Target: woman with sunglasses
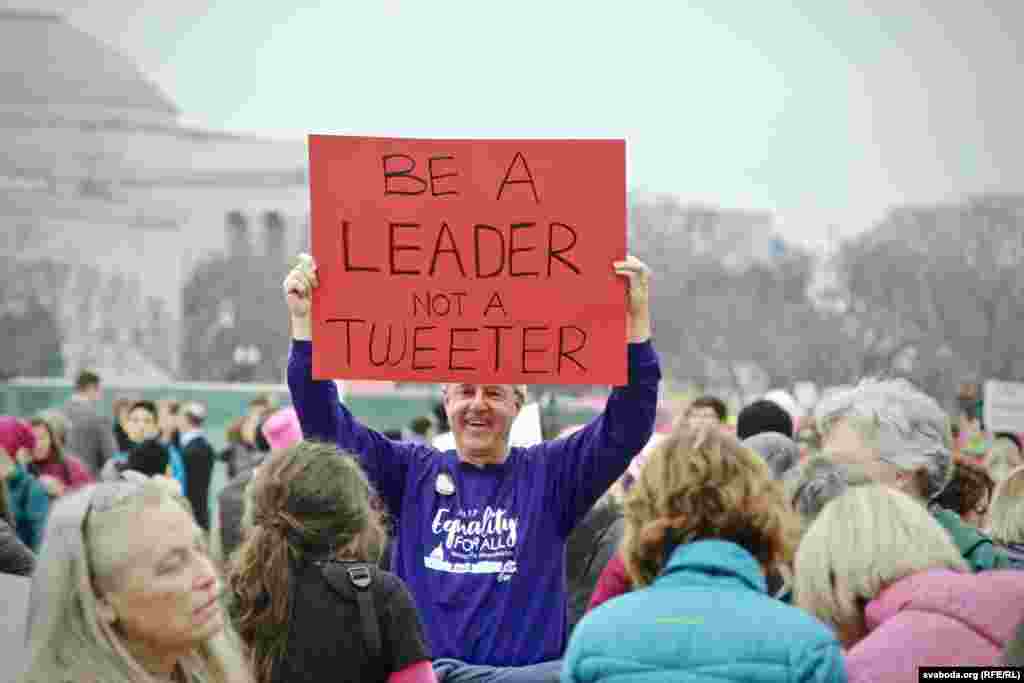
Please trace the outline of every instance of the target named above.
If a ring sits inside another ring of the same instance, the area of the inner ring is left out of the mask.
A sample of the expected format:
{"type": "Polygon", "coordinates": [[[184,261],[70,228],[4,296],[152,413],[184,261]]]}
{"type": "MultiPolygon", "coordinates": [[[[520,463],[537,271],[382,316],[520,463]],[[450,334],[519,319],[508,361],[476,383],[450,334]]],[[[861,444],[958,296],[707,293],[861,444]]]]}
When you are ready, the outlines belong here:
{"type": "Polygon", "coordinates": [[[28,666],[20,680],[24,683],[99,681],[106,683],[251,683],[247,669],[228,632],[220,601],[222,584],[206,552],[200,531],[173,481],[127,473],[122,480],[92,485],[60,498],[52,508],[31,589],[28,619],[28,666]]]}

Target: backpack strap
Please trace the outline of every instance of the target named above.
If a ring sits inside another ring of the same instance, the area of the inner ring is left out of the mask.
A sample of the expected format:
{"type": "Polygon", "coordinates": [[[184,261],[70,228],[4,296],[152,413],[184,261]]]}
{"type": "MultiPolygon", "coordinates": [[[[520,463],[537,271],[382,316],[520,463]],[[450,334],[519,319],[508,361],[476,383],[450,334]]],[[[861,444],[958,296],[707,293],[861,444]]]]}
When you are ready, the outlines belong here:
{"type": "Polygon", "coordinates": [[[373,580],[372,568],[368,565],[362,563],[345,566],[334,562],[327,562],[322,565],[324,577],[333,588],[343,595],[347,594],[344,585],[348,584],[354,587],[358,604],[364,638],[370,656],[374,659],[380,655],[382,649],[379,623],[370,588],[373,580]]]}

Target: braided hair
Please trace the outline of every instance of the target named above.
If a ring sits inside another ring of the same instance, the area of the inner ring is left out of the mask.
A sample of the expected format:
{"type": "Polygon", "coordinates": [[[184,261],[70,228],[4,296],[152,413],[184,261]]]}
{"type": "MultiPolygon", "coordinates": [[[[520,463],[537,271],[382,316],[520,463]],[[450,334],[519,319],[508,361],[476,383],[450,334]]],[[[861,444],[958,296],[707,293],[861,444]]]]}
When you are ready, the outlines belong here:
{"type": "Polygon", "coordinates": [[[270,683],[276,663],[285,655],[292,608],[293,581],[297,569],[308,563],[330,557],[376,562],[375,551],[381,544],[383,533],[379,516],[371,504],[372,489],[358,462],[332,445],[302,441],[291,447],[271,454],[254,477],[248,489],[244,525],[246,529],[245,539],[233,558],[229,570],[233,616],[237,630],[250,651],[250,663],[259,683],[270,683]]]}

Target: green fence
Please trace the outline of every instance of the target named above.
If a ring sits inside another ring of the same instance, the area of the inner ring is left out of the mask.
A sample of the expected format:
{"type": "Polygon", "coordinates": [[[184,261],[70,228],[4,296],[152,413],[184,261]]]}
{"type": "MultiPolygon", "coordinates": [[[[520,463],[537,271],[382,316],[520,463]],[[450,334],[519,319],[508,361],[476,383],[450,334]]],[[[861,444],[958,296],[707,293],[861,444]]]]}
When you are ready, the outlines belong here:
{"type": "MultiPolygon", "coordinates": [[[[137,385],[104,383],[100,412],[112,416],[112,402],[122,396],[153,400],[171,398],[184,402],[191,401],[203,402],[207,408],[206,430],[212,444],[219,449],[226,445],[225,431],[232,421],[247,412],[248,402],[259,395],[268,393],[274,396],[280,406],[290,405],[289,391],[285,385],[206,383],[176,383],[156,385],[137,385]]],[[[401,429],[417,416],[430,414],[435,401],[439,399],[439,392],[424,389],[399,389],[392,392],[364,396],[348,395],[345,400],[350,409],[365,424],[378,430],[401,429]]],[[[60,406],[67,401],[72,392],[72,384],[66,379],[16,379],[0,385],[0,414],[29,417],[41,410],[60,406]]]]}
{"type": "MultiPolygon", "coordinates": [[[[172,398],[182,401],[199,401],[207,406],[206,431],[212,445],[219,450],[226,445],[226,429],[233,420],[246,413],[248,402],[257,395],[269,393],[275,396],[279,405],[286,406],[291,403],[287,386],[278,384],[189,383],[147,384],[120,384],[104,383],[101,412],[112,416],[112,402],[121,395],[152,400],[172,398]]],[[[343,392],[345,403],[357,418],[366,425],[379,431],[399,430],[407,426],[415,417],[432,414],[434,404],[440,399],[440,392],[434,387],[424,385],[383,390],[371,394],[343,392]]],[[[67,379],[17,379],[0,384],[0,414],[28,417],[44,409],[62,406],[72,394],[72,385],[67,379]]],[[[560,397],[544,403],[545,428],[556,432],[561,426],[585,422],[592,418],[597,412],[591,404],[578,402],[568,398],[560,397]]]]}
{"type": "MultiPolygon", "coordinates": [[[[181,401],[200,401],[207,407],[206,433],[214,449],[221,450],[226,446],[226,430],[229,424],[247,411],[249,401],[256,396],[270,393],[281,407],[291,404],[286,385],[206,383],[176,383],[157,385],[136,385],[104,383],[101,412],[112,416],[112,402],[122,396],[153,400],[171,398],[181,401]]],[[[342,393],[346,405],[361,422],[379,431],[403,429],[417,416],[432,414],[433,405],[440,399],[439,390],[423,386],[359,395],[342,393]]],[[[72,394],[72,385],[67,379],[17,379],[0,384],[0,414],[29,417],[42,410],[63,405],[72,394]]],[[[592,405],[567,399],[555,399],[545,404],[544,417],[547,432],[556,433],[562,426],[586,422],[597,414],[592,405]]],[[[217,515],[217,495],[227,482],[226,466],[219,461],[215,466],[210,486],[210,515],[217,515]]]]}

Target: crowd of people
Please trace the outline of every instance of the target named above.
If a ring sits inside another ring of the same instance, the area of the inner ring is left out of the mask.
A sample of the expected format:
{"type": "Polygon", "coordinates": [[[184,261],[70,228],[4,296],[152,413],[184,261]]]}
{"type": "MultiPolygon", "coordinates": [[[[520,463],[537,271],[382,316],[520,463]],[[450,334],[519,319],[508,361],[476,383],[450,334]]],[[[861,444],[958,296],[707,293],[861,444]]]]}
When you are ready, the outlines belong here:
{"type": "MultiPolygon", "coordinates": [[[[282,421],[296,423],[292,431],[298,431],[293,408],[279,409],[272,395],[260,394],[249,402],[246,413],[234,420],[225,432],[227,447],[216,453],[206,432],[206,407],[200,402],[166,398],[153,401],[136,396],[119,396],[113,400],[113,419],[101,415],[101,378],[90,370],[79,373],[72,395],[66,403],[28,417],[0,416],[0,474],[7,485],[0,487],[0,535],[34,552],[39,550],[50,508],[61,498],[93,483],[119,480],[124,471],[174,479],[189,502],[193,514],[213,545],[220,543],[219,519],[211,519],[210,512],[217,508],[210,496],[219,493],[211,488],[214,465],[221,461],[232,482],[251,471],[271,449],[272,440],[264,436],[264,426],[270,424],[272,433],[279,432],[282,421]]],[[[231,548],[238,545],[232,538],[227,541],[231,548]]]]}
{"type": "Polygon", "coordinates": [[[1,502],[0,572],[26,577],[27,611],[4,617],[24,624],[24,663],[11,669],[20,681],[142,681],[280,683],[295,681],[475,682],[678,680],[763,681],[917,681],[919,666],[1024,665],[1024,462],[1019,434],[993,434],[983,452],[965,448],[963,435],[982,428],[975,415],[952,419],[937,402],[905,380],[868,378],[825,394],[806,418],[767,396],[741,408],[732,426],[726,402],[708,395],[689,403],[665,434],[654,434],[661,374],[650,325],[648,267],[631,257],[612,266],[628,283],[628,383],[612,390],[603,412],[588,424],[568,427],[558,438],[523,447],[509,445],[510,428],[528,398],[525,385],[443,384],[444,419],[456,447],[438,451],[430,440],[431,421],[419,421],[402,434],[381,434],[362,424],[340,399],[335,382],[313,379],[311,300],[319,279],[312,259],[303,255],[284,281],[292,335],[288,369],[290,408],[259,399],[229,428],[229,448],[217,455],[204,435],[205,408],[199,403],[118,401],[116,426],[96,413],[100,378],[84,372],[67,407],[30,418],[0,417],[1,502]],[[210,470],[219,457],[231,474],[211,520],[210,470]]]}

